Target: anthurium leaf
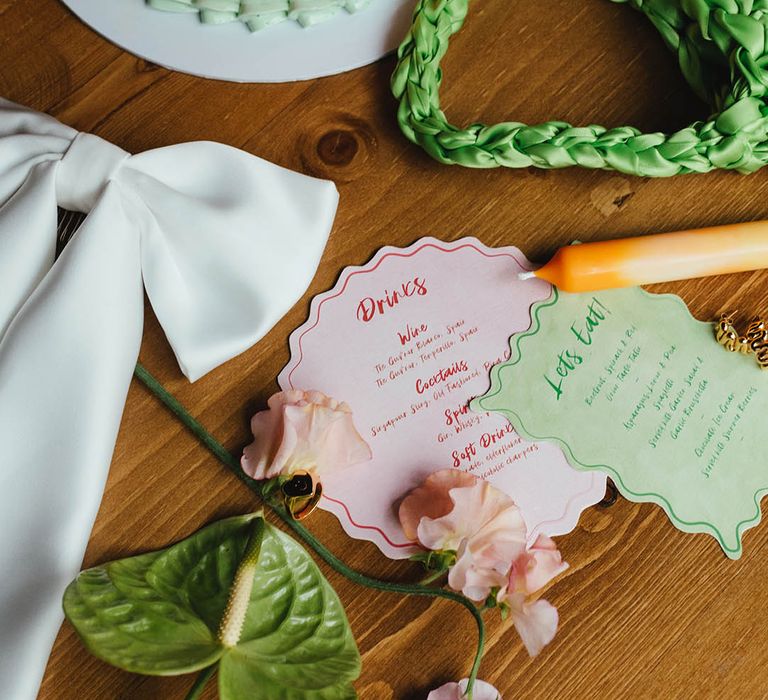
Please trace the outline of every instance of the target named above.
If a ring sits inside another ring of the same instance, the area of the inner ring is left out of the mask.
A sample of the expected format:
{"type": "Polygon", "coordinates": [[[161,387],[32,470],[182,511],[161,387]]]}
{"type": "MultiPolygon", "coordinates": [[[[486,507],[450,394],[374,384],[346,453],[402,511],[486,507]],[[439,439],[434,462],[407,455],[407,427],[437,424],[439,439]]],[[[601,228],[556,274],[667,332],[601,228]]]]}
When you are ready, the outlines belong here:
{"type": "Polygon", "coordinates": [[[264,537],[247,615],[239,644],[222,658],[219,670],[219,692],[221,700],[241,700],[246,697],[264,700],[344,700],[357,697],[351,683],[360,674],[360,657],[342,606],[334,591],[304,549],[288,536],[269,526],[264,537]]]}
{"type": "Polygon", "coordinates": [[[198,670],[220,660],[219,687],[222,700],[257,697],[261,700],[343,700],[356,697],[351,683],[360,673],[360,657],[340,601],[307,552],[287,535],[264,523],[261,513],[227,519],[211,525],[166,550],[125,559],[84,571],[67,589],[64,599],[65,613],[92,654],[122,669],[149,675],[175,675],[198,670]],[[261,542],[251,594],[239,643],[227,649],[217,637],[238,568],[252,539],[258,530],[261,542]]]}
{"type": "Polygon", "coordinates": [[[189,538],[165,550],[116,561],[82,572],[64,593],[64,609],[66,615],[93,654],[109,663],[129,671],[150,675],[176,675],[204,668],[219,659],[225,651],[217,639],[218,628],[238,565],[246,548],[255,519],[261,519],[261,515],[250,515],[223,520],[204,528],[189,538]]]}

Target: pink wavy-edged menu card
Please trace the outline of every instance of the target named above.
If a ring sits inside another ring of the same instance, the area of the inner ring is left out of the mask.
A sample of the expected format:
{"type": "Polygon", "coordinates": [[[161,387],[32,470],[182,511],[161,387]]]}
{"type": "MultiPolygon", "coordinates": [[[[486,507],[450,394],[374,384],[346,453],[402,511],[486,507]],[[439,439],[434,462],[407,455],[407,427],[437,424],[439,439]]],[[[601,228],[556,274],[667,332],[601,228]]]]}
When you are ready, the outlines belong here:
{"type": "Polygon", "coordinates": [[[351,404],[356,425],[373,450],[373,461],[324,477],[321,507],[335,514],[350,537],[373,541],[387,556],[397,559],[408,557],[415,551],[405,538],[396,515],[396,503],[434,470],[453,466],[485,478],[512,496],[521,508],[533,540],[540,532],[555,536],[573,530],[583,509],[604,498],[605,475],[595,472],[577,472],[569,466],[561,450],[552,444],[525,442],[500,415],[469,411],[468,400],[489,390],[489,368],[509,357],[509,337],[530,327],[530,305],[551,296],[551,286],[540,280],[519,281],[516,273],[533,267],[516,247],[491,249],[472,237],[448,243],[427,237],[404,249],[383,247],[366,266],[345,268],[333,289],[313,299],[308,320],[290,336],[291,359],[277,380],[282,388],[316,389],[351,404]]]}

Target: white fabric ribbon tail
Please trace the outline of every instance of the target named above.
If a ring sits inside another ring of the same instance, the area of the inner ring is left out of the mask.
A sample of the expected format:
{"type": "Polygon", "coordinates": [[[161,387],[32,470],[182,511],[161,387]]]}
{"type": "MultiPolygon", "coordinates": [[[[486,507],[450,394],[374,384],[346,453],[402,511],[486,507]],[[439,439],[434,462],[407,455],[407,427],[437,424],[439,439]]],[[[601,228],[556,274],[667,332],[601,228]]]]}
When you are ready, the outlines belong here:
{"type": "Polygon", "coordinates": [[[61,597],[65,587],[78,573],[103,491],[129,384],[141,344],[145,290],[184,374],[192,381],[252,346],[297,302],[313,278],[334,220],[339,195],[333,183],[294,173],[234,148],[210,142],[188,143],[131,155],[96,136],[80,133],[47,116],[0,99],[0,572],[0,698],[23,700],[35,698],[48,656],[62,619],[61,597]],[[57,208],[89,213],[77,233],[55,261],[57,208]]]}

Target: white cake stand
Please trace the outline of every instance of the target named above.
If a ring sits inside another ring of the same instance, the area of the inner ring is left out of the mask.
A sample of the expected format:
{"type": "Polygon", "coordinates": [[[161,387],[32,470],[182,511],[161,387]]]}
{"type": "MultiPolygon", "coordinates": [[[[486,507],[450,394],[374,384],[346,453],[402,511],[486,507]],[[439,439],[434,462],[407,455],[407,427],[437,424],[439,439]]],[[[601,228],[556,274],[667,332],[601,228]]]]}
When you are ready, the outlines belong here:
{"type": "Polygon", "coordinates": [[[203,77],[240,82],[283,82],[310,79],[340,73],[372,63],[395,49],[407,32],[415,0],[371,0],[370,6],[353,15],[342,11],[327,22],[305,29],[294,22],[288,21],[253,34],[239,23],[213,26],[200,23],[196,15],[161,12],[147,7],[143,0],[62,0],[66,5],[85,22],[109,40],[135,55],[165,67],[203,77]]]}

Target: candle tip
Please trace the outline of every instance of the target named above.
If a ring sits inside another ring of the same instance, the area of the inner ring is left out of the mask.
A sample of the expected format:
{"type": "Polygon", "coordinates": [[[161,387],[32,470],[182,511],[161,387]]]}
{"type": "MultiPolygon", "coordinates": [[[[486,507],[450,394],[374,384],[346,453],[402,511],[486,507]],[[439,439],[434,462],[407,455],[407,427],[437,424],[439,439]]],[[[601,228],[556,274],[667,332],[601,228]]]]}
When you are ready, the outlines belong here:
{"type": "Polygon", "coordinates": [[[525,272],[521,272],[517,274],[518,279],[522,281],[531,279],[536,277],[536,275],[534,271],[527,271],[525,272]]]}

